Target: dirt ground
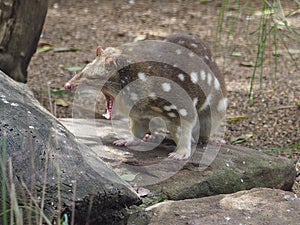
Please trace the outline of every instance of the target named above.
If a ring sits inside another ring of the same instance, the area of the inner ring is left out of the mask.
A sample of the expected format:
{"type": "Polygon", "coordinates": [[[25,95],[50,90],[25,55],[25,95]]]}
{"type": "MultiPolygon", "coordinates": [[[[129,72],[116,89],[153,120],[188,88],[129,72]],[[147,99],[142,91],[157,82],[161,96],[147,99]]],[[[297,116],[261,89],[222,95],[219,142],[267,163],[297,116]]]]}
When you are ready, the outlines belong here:
{"type": "MultiPolygon", "coordinates": [[[[228,7],[224,17],[220,41],[217,41],[218,19],[222,1],[209,1],[205,2],[198,0],[155,1],[135,0],[128,1],[80,0],[52,0],[50,3],[42,37],[40,41],[40,47],[50,45],[54,49],[34,54],[28,72],[28,83],[38,100],[50,111],[58,117],[72,117],[72,98],[62,91],[65,82],[71,78],[74,73],[66,68],[82,66],[94,59],[97,46],[116,46],[139,39],[162,39],[172,33],[187,33],[196,34],[203,38],[210,46],[218,64],[224,75],[227,85],[229,103],[225,139],[229,144],[239,140],[241,145],[295,158],[299,158],[300,152],[300,79],[299,68],[300,46],[295,35],[283,28],[276,33],[279,38],[277,45],[279,55],[275,64],[273,36],[274,32],[268,36],[264,66],[257,69],[258,74],[254,81],[254,97],[251,105],[248,97],[251,77],[253,72],[257,49],[258,27],[260,20],[258,16],[261,1],[248,1],[247,5],[239,5],[233,3],[228,7]],[[264,71],[260,86],[259,72],[264,71]],[[291,50],[291,54],[287,54],[287,50],[284,46],[291,50]],[[52,94],[51,99],[47,93],[48,89],[52,94]],[[285,35],[291,35],[288,39],[285,35]]],[[[285,13],[292,12],[296,5],[291,1],[284,1],[283,6],[285,13]]],[[[290,23],[295,28],[299,29],[299,24],[295,21],[300,19],[299,13],[291,17],[290,23]]],[[[270,22],[268,28],[274,23],[270,22]]]]}

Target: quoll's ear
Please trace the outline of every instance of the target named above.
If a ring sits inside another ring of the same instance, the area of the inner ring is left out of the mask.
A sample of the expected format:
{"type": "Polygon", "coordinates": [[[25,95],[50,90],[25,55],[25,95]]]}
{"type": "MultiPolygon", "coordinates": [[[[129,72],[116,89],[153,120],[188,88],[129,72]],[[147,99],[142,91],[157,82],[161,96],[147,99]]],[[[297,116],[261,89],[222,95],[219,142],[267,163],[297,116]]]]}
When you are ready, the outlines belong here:
{"type": "Polygon", "coordinates": [[[105,65],[106,69],[116,69],[117,67],[116,61],[115,60],[112,56],[108,56],[105,60],[105,65]]]}
{"type": "Polygon", "coordinates": [[[101,56],[102,55],[104,50],[103,50],[101,46],[99,46],[98,48],[97,46],[96,56],[101,56]]]}

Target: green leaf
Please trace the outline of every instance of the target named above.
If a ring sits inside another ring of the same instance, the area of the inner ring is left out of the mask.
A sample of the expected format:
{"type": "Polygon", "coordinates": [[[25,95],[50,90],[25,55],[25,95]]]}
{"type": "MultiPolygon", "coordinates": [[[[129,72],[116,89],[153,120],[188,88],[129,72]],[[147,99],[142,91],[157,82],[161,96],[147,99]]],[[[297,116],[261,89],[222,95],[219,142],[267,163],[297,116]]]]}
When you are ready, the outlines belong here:
{"type": "Polygon", "coordinates": [[[300,54],[300,50],[298,49],[288,49],[288,52],[291,54],[300,54]]]}
{"type": "Polygon", "coordinates": [[[43,46],[38,48],[36,52],[37,54],[45,52],[47,52],[53,49],[50,45],[45,45],[43,46]]]}
{"type": "Polygon", "coordinates": [[[146,39],[148,37],[145,35],[137,35],[139,36],[135,37],[134,42],[142,41],[146,39]]]}
{"type": "Polygon", "coordinates": [[[54,48],[53,51],[57,53],[68,52],[75,52],[79,50],[78,48],[70,47],[61,47],[59,48],[54,48]]]}
{"type": "Polygon", "coordinates": [[[81,70],[85,67],[83,66],[74,66],[66,68],[68,71],[72,72],[76,72],[81,70]]]}
{"type": "Polygon", "coordinates": [[[125,174],[121,175],[121,178],[126,181],[129,182],[133,181],[136,177],[138,174],[125,174]]]}
{"type": "Polygon", "coordinates": [[[229,118],[230,121],[238,121],[247,119],[247,117],[245,116],[239,116],[237,117],[229,118]]]}
{"type": "Polygon", "coordinates": [[[212,1],[213,0],[200,0],[201,5],[202,4],[205,4],[212,1]]]}
{"type": "Polygon", "coordinates": [[[54,100],[54,104],[60,106],[66,107],[70,105],[70,104],[65,101],[64,99],[58,98],[54,100]]]}
{"type": "Polygon", "coordinates": [[[257,11],[253,14],[256,16],[268,16],[274,14],[274,12],[275,12],[273,8],[268,8],[262,11],[257,11]]]}
{"type": "Polygon", "coordinates": [[[290,54],[300,54],[300,50],[298,49],[290,49],[292,48],[285,50],[281,50],[273,51],[273,55],[275,56],[279,56],[283,54],[284,51],[289,53],[290,54]]]}
{"type": "Polygon", "coordinates": [[[253,62],[244,62],[246,61],[240,63],[241,66],[250,67],[254,67],[254,66],[253,62]]]}
{"type": "Polygon", "coordinates": [[[232,144],[238,144],[242,143],[246,141],[250,138],[254,136],[253,135],[252,133],[247,133],[249,134],[242,135],[236,138],[234,138],[231,140],[232,144]]]}
{"type": "Polygon", "coordinates": [[[237,57],[241,57],[242,56],[242,52],[232,52],[232,54],[230,55],[237,57]]]}

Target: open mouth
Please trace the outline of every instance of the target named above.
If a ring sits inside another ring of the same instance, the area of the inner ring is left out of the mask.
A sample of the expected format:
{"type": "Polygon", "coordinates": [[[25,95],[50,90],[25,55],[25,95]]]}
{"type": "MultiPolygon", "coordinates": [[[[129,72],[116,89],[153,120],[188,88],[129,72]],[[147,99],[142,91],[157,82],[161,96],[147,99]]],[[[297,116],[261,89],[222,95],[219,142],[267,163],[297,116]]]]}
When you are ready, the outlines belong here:
{"type": "Polygon", "coordinates": [[[112,111],[114,100],[113,96],[109,95],[108,93],[102,92],[104,95],[106,99],[106,113],[102,115],[105,117],[105,118],[110,120],[111,118],[112,120],[112,111]]]}

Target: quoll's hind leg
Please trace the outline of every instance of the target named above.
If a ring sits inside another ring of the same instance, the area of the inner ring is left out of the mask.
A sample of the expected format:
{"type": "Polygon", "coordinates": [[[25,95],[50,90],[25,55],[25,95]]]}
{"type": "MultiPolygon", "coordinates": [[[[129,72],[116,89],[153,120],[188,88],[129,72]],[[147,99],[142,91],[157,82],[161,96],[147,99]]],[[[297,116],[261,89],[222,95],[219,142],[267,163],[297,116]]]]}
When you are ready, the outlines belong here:
{"type": "Polygon", "coordinates": [[[211,135],[212,127],[211,118],[212,120],[211,115],[210,108],[207,109],[198,114],[198,121],[194,129],[194,130],[198,129],[198,132],[193,132],[193,136],[195,139],[198,138],[198,143],[200,144],[207,143],[211,135]],[[194,137],[197,135],[198,135],[198,137],[194,137]]]}
{"type": "Polygon", "coordinates": [[[179,126],[172,126],[170,129],[169,127],[171,135],[177,146],[175,151],[169,154],[169,158],[175,159],[178,160],[187,160],[191,155],[192,151],[191,147],[192,141],[192,136],[193,124],[190,122],[186,121],[182,121],[181,127],[179,126]]]}
{"type": "Polygon", "coordinates": [[[205,110],[198,115],[199,121],[194,128],[193,133],[193,138],[196,140],[198,137],[198,141],[197,143],[201,145],[207,145],[208,143],[217,145],[224,144],[224,141],[222,136],[217,136],[213,134],[222,134],[222,131],[219,130],[220,126],[222,122],[222,114],[212,114],[216,116],[214,118],[211,114],[210,109],[206,110],[205,110]],[[198,133],[197,131],[198,128],[198,133]]]}
{"type": "Polygon", "coordinates": [[[130,119],[130,125],[131,131],[134,136],[132,139],[128,140],[117,140],[113,142],[115,145],[120,146],[135,146],[140,144],[145,136],[149,131],[148,129],[149,127],[149,121],[147,120],[139,120],[139,121],[132,119],[130,119]]]}

